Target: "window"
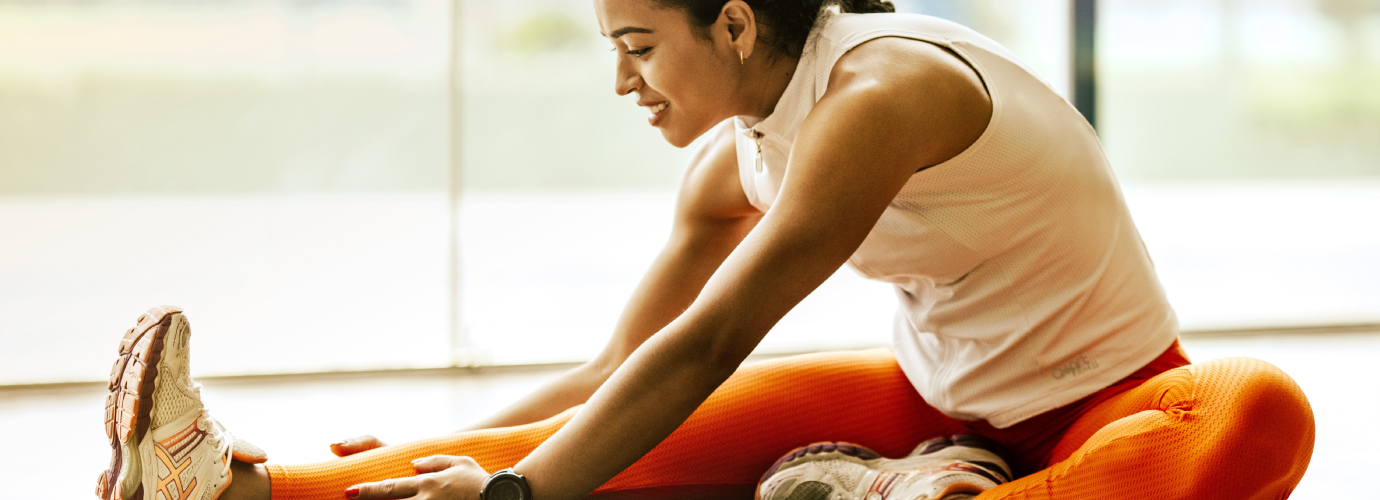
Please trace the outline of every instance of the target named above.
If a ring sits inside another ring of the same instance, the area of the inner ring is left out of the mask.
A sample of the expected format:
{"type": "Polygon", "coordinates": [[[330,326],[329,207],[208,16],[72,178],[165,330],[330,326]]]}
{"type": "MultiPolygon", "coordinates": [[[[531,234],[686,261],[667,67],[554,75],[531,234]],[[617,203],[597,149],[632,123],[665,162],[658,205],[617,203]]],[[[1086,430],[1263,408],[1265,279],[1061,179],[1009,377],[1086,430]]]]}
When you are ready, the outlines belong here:
{"type": "MultiPolygon", "coordinates": [[[[118,331],[151,304],[172,303],[186,307],[197,329],[198,373],[208,375],[554,362],[587,359],[602,347],[625,301],[668,235],[676,183],[692,150],[665,145],[631,98],[613,94],[613,57],[585,0],[254,2],[0,3],[0,236],[0,383],[101,380],[118,331]]],[[[1380,215],[1380,19],[1373,2],[1282,0],[1149,1],[1103,0],[1098,4],[1099,132],[1185,329],[1380,322],[1380,233],[1371,229],[1380,215]]],[[[885,345],[890,339],[895,299],[888,285],[866,281],[845,269],[789,314],[758,350],[778,353],[885,345]]],[[[1070,84],[1069,0],[897,0],[898,11],[937,15],[968,25],[1008,46],[1064,95],[1070,84]]]]}
{"type": "Polygon", "coordinates": [[[1159,1],[1103,0],[1098,7],[1099,126],[1105,149],[1126,188],[1128,199],[1171,299],[1185,328],[1200,329],[1380,323],[1380,267],[1373,258],[1380,250],[1380,94],[1380,4],[1372,2],[1273,0],[1159,1]]]}

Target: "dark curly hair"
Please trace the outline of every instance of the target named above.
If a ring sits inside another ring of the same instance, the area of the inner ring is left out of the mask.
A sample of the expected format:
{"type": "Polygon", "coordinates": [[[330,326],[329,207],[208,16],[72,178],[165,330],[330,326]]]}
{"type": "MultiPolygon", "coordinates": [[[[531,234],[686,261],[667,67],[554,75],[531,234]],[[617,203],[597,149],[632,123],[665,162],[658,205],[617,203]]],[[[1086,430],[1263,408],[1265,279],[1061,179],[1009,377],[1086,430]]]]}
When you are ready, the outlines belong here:
{"type": "MultiPolygon", "coordinates": [[[[891,1],[877,0],[743,0],[753,9],[757,22],[762,28],[759,32],[758,39],[781,52],[792,57],[799,57],[821,9],[831,5],[838,5],[842,12],[863,13],[895,12],[894,6],[891,1]]],[[[702,29],[714,24],[726,0],[653,0],[662,5],[679,9],[685,12],[692,25],[702,29]]]]}

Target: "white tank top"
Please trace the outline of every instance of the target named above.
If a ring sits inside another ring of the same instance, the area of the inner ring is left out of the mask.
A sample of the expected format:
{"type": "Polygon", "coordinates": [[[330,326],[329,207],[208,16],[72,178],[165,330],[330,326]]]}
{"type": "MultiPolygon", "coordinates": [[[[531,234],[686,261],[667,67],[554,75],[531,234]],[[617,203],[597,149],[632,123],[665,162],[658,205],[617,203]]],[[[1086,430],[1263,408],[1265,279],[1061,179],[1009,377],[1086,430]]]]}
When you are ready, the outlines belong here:
{"type": "Polygon", "coordinates": [[[894,284],[900,303],[894,330],[894,350],[901,368],[928,403],[952,418],[987,421],[999,429],[1075,401],[1120,380],[1156,358],[1176,340],[1178,325],[1093,130],[1082,116],[1017,57],[993,41],[965,27],[933,17],[903,14],[838,14],[825,11],[811,36],[791,82],[771,115],[759,122],[741,116],[734,119],[740,179],[751,204],[768,211],[780,188],[796,133],[826,88],[831,69],[844,52],[878,37],[904,37],[948,48],[971,65],[988,88],[993,110],[988,127],[973,145],[953,159],[913,174],[848,263],[860,275],[894,284]]]}

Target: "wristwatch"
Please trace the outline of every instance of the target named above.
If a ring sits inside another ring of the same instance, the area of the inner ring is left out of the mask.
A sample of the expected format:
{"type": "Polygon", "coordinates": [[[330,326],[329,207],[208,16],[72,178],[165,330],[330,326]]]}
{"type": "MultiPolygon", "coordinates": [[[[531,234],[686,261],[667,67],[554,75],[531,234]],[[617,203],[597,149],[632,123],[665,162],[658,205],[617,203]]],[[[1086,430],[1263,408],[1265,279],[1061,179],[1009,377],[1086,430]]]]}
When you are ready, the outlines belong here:
{"type": "Polygon", "coordinates": [[[484,482],[480,493],[480,500],[532,500],[531,491],[524,476],[517,474],[511,467],[494,473],[484,482]]]}

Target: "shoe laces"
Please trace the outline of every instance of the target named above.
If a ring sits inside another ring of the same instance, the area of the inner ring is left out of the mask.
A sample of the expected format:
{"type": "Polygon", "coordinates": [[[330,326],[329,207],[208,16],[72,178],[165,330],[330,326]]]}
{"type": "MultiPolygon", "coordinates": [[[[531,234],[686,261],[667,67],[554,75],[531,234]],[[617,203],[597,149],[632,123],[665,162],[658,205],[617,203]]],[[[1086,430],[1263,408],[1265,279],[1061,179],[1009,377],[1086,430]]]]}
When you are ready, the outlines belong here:
{"type": "MultiPolygon", "coordinates": [[[[220,480],[226,479],[229,472],[229,467],[225,466],[228,462],[230,454],[230,449],[234,439],[224,427],[212,417],[210,411],[203,407],[200,411],[199,425],[207,434],[207,442],[218,451],[213,455],[212,464],[219,465],[217,475],[220,480]]],[[[199,383],[196,388],[199,389],[199,383]]]]}
{"type": "Polygon", "coordinates": [[[207,433],[207,439],[214,447],[219,448],[224,442],[223,438],[227,431],[212,416],[209,410],[203,407],[200,411],[198,422],[203,431],[207,433]]]}

